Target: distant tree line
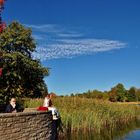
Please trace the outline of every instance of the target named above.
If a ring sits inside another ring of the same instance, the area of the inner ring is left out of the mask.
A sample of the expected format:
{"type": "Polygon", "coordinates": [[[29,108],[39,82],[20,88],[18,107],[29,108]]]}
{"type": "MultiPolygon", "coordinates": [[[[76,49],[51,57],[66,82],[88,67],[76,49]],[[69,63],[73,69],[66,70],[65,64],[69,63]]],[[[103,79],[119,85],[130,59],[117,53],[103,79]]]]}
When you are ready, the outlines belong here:
{"type": "Polygon", "coordinates": [[[129,89],[128,90],[126,89],[125,88],[123,84],[119,83],[108,91],[104,91],[104,92],[97,90],[88,90],[87,92],[81,93],[71,94],[71,96],[75,96],[82,97],[90,98],[99,99],[108,100],[112,102],[125,102],[140,101],[140,89],[138,89],[134,87],[132,87],[129,89]]]}

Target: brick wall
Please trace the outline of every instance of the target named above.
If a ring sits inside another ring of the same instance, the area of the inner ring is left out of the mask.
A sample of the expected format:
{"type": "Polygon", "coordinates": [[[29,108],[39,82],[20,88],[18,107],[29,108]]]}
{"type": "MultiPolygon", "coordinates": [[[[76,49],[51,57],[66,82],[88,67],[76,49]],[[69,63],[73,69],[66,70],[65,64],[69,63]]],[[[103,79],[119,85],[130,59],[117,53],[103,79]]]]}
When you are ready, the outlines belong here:
{"type": "Polygon", "coordinates": [[[23,112],[19,113],[0,113],[0,140],[50,140],[51,134],[51,127],[52,119],[51,112],[23,112]]]}

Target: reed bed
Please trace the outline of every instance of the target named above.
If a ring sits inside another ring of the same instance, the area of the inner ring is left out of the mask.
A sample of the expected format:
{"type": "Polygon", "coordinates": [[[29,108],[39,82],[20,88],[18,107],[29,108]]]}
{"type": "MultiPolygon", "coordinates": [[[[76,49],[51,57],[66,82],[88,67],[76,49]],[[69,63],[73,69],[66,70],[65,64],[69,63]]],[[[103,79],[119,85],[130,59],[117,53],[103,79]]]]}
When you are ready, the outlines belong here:
{"type": "MultiPolygon", "coordinates": [[[[88,131],[92,131],[98,134],[108,132],[108,134],[111,133],[116,130],[123,129],[123,127],[129,125],[132,121],[136,120],[137,116],[140,114],[140,110],[138,106],[134,105],[124,104],[113,103],[106,101],[89,99],[85,98],[75,97],[58,97],[53,99],[53,103],[58,109],[61,115],[64,131],[69,132],[67,133],[74,132],[79,132],[81,129],[83,133],[88,131]]],[[[25,101],[26,108],[27,107],[37,107],[43,104],[43,99],[29,99],[25,101]]]]}

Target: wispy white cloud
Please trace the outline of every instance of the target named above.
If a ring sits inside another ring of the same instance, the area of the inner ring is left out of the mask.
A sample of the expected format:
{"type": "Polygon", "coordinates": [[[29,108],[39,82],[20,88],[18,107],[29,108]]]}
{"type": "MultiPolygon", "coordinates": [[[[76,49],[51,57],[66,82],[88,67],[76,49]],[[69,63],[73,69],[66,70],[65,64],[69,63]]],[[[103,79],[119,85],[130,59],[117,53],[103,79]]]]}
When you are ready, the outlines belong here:
{"type": "Polygon", "coordinates": [[[67,32],[69,33],[58,33],[59,38],[60,37],[69,38],[73,38],[85,36],[81,33],[73,33],[67,32]]]}
{"type": "Polygon", "coordinates": [[[45,38],[44,37],[44,36],[36,34],[34,34],[33,37],[35,40],[43,40],[43,42],[45,38]]]}
{"type": "Polygon", "coordinates": [[[68,29],[62,26],[54,24],[50,24],[38,25],[33,25],[23,24],[27,27],[32,28],[34,32],[36,32],[40,33],[45,34],[45,33],[51,35],[49,34],[53,35],[52,34],[56,36],[57,37],[71,38],[72,37],[81,37],[85,34],[74,31],[71,31],[71,29],[68,29]]]}
{"type": "Polygon", "coordinates": [[[71,58],[76,56],[87,55],[91,55],[95,53],[109,51],[124,48],[126,44],[119,41],[108,40],[92,39],[82,39],[78,40],[59,40],[58,43],[50,44],[51,45],[42,46],[38,47],[37,52],[33,54],[35,58],[41,59],[42,61],[45,60],[55,59],[62,58],[71,58]]]}
{"type": "Polygon", "coordinates": [[[111,51],[112,50],[117,50],[125,47],[126,45],[126,43],[116,40],[105,39],[101,39],[87,38],[85,34],[83,32],[79,32],[75,30],[70,30],[69,28],[63,27],[59,25],[54,25],[50,24],[42,25],[36,26],[38,25],[27,25],[26,23],[26,26],[32,28],[34,33],[33,37],[38,41],[37,51],[34,54],[33,52],[33,57],[41,60],[41,61],[53,59],[64,58],[72,58],[76,56],[87,55],[91,55],[95,53],[111,51]]]}
{"type": "Polygon", "coordinates": [[[50,24],[38,25],[34,25],[24,24],[25,26],[31,28],[35,31],[42,32],[60,32],[60,28],[62,28],[58,26],[60,25],[50,24]]]}

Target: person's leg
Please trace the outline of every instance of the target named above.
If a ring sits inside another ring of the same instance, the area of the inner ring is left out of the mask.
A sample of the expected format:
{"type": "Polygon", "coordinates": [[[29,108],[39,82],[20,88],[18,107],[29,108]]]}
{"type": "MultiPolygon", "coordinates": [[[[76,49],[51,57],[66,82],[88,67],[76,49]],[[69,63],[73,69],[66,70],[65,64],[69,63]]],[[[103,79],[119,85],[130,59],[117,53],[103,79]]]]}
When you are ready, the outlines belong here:
{"type": "Polygon", "coordinates": [[[51,140],[58,140],[57,127],[57,123],[54,119],[53,121],[52,124],[52,135],[51,140]]]}
{"type": "Polygon", "coordinates": [[[57,127],[58,131],[64,132],[63,131],[61,118],[60,118],[56,120],[57,127]]]}

